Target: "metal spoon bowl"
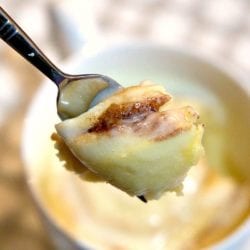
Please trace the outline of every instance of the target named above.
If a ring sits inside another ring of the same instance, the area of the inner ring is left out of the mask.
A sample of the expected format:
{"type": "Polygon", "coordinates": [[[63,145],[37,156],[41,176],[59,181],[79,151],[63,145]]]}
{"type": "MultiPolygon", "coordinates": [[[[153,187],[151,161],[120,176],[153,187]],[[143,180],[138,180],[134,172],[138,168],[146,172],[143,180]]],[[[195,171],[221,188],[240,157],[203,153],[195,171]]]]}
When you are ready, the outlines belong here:
{"type": "Polygon", "coordinates": [[[119,84],[108,76],[97,74],[92,74],[72,75],[64,73],[53,64],[13,19],[0,7],[0,38],[19,53],[23,57],[55,83],[58,87],[57,106],[57,111],[59,116],[62,120],[75,117],[86,111],[122,87],[119,84]]]}

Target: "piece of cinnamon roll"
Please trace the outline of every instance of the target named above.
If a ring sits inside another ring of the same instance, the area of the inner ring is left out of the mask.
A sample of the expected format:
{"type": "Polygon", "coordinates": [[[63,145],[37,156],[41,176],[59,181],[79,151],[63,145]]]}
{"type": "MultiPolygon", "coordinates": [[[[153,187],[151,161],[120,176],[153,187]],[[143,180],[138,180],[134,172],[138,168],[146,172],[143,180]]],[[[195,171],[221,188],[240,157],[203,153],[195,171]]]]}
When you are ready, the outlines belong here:
{"type": "Polygon", "coordinates": [[[197,123],[198,115],[193,108],[189,106],[174,108],[169,104],[172,98],[162,86],[147,81],[135,86],[125,88],[76,118],[63,121],[56,125],[58,136],[53,136],[56,141],[62,159],[70,165],[75,165],[74,170],[87,179],[91,176],[101,179],[117,187],[132,196],[137,196],[144,200],[158,199],[165,191],[181,191],[183,181],[190,167],[197,163],[203,151],[201,142],[203,133],[203,125],[197,123]],[[65,157],[65,147],[68,151],[65,157]]]}

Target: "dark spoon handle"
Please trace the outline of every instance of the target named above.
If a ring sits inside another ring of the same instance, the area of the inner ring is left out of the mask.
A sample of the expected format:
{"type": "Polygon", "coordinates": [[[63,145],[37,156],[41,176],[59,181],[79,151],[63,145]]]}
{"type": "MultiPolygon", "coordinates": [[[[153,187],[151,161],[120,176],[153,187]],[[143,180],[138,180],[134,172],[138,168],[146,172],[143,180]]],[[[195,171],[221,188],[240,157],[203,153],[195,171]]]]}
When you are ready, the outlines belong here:
{"type": "MultiPolygon", "coordinates": [[[[63,73],[49,60],[35,44],[28,36],[4,10],[0,6],[0,38],[3,40],[14,49],[22,56],[43,73],[55,83],[59,85],[65,77],[63,73]]],[[[38,23],[34,25],[39,25],[38,23]]]]}

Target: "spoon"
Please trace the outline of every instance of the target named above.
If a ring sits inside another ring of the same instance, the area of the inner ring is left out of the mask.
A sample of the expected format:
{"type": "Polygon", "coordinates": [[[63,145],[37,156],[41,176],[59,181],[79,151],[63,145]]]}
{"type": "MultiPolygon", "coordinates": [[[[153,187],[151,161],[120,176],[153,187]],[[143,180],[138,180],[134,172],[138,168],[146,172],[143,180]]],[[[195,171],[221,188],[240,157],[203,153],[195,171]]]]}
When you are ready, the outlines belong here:
{"type": "MultiPolygon", "coordinates": [[[[123,87],[109,77],[99,74],[92,74],[72,75],[64,73],[53,64],[12,18],[0,7],[0,38],[3,40],[34,66],[44,74],[56,84],[58,88],[57,103],[57,112],[59,117],[63,120],[75,117],[83,113],[123,87]]],[[[148,202],[142,194],[141,196],[137,196],[142,202],[148,202]]]]}
{"type": "Polygon", "coordinates": [[[58,115],[62,120],[75,117],[83,113],[121,88],[121,86],[115,81],[109,77],[99,74],[92,74],[72,75],[64,73],[53,64],[10,16],[0,7],[0,38],[19,53],[23,57],[44,74],[56,84],[58,88],[57,103],[57,111],[58,115]]]}

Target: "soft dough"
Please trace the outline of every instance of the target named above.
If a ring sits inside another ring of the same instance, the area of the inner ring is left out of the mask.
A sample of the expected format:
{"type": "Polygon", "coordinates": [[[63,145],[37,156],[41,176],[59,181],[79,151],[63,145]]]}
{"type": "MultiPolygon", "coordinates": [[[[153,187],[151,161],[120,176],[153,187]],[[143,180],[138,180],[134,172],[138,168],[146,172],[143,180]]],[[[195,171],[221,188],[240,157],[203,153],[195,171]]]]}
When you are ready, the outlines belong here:
{"type": "Polygon", "coordinates": [[[163,87],[147,81],[135,86],[125,88],[91,109],[79,116],[75,118],[63,121],[56,125],[56,129],[58,134],[76,158],[89,170],[107,182],[117,187],[132,196],[143,196],[148,200],[153,199],[157,199],[166,191],[181,191],[182,183],[190,167],[197,163],[203,151],[201,142],[203,133],[203,126],[197,123],[198,115],[191,106],[187,106],[179,108],[174,108],[169,104],[172,97],[165,91],[163,87]]]}

